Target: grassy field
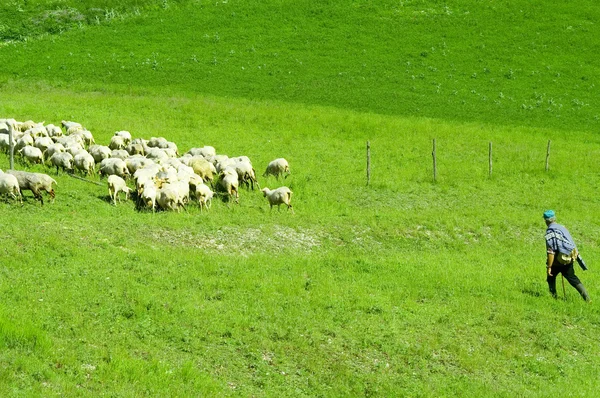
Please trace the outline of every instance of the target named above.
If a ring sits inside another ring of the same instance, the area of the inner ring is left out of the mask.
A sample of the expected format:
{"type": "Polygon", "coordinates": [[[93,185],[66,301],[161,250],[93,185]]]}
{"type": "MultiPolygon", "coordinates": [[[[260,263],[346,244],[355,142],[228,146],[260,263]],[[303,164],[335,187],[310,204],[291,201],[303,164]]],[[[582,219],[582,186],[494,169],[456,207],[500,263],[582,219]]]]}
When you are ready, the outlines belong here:
{"type": "MultiPolygon", "coordinates": [[[[57,200],[42,207],[29,195],[23,206],[0,202],[2,254],[0,281],[0,396],[448,396],[543,397],[553,395],[596,396],[600,366],[597,334],[600,325],[596,303],[585,304],[568,285],[566,301],[550,299],[544,282],[543,211],[552,207],[573,234],[591,270],[578,273],[596,302],[600,230],[595,218],[599,211],[597,163],[600,147],[594,116],[596,70],[588,49],[594,48],[589,3],[555,4],[549,12],[536,2],[527,5],[524,16],[508,3],[450,2],[444,8],[432,2],[335,3],[239,2],[115,3],[105,5],[128,17],[82,25],[65,32],[0,47],[1,116],[57,123],[64,119],[78,120],[93,132],[98,142],[106,144],[115,130],[127,129],[136,137],[164,136],[185,149],[212,144],[220,154],[249,156],[260,174],[269,160],[284,156],[290,161],[295,214],[270,210],[261,193],[242,190],[239,207],[216,200],[208,213],[190,205],[186,213],[137,212],[132,203],[109,205],[106,189],[39,166],[32,167],[57,178],[57,200]],[[534,103],[533,91],[564,105],[548,111],[534,103]],[[453,77],[436,97],[432,78],[452,73],[453,77]],[[371,142],[372,182],[366,187],[366,140],[371,142]],[[432,138],[437,142],[438,179],[433,183],[432,138]],[[539,53],[515,51],[538,36],[539,53]],[[488,175],[488,142],[494,143],[494,174],[488,175]],[[552,140],[549,172],[544,171],[547,140],[552,140]],[[402,59],[400,74],[389,66],[402,59]],[[506,96],[494,103],[496,90],[506,96]],[[484,43],[480,56],[471,50],[484,43]]],[[[260,177],[261,187],[282,183],[260,177]]],[[[8,168],[8,158],[0,154],[0,169],[8,168]]],[[[81,4],[68,2],[84,14],[81,4]]]]}

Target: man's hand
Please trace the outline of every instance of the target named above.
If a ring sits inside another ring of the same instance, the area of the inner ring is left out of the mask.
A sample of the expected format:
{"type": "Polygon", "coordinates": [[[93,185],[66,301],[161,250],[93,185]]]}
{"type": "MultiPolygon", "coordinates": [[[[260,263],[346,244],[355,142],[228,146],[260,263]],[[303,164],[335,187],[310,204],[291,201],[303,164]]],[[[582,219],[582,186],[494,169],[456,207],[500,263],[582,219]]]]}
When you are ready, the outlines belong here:
{"type": "Polygon", "coordinates": [[[553,274],[551,272],[552,268],[551,267],[547,267],[547,273],[549,276],[553,276],[553,274]]]}

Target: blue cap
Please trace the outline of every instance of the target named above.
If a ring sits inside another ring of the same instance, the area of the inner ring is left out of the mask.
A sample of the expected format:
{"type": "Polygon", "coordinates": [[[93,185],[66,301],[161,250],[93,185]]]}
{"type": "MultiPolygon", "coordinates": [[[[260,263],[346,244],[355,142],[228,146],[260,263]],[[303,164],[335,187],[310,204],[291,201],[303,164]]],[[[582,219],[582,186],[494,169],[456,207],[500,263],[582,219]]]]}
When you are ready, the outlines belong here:
{"type": "Polygon", "coordinates": [[[555,212],[552,210],[548,210],[543,213],[543,215],[544,219],[548,219],[554,217],[555,217],[555,212]]]}

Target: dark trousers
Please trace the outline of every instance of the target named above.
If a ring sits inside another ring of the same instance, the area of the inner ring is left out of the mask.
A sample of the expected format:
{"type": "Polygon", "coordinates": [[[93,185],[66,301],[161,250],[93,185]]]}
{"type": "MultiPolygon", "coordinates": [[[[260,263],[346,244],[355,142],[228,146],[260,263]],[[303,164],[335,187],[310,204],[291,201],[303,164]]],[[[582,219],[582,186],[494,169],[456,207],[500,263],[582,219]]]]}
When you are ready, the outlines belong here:
{"type": "Polygon", "coordinates": [[[589,299],[588,293],[578,277],[575,274],[573,266],[573,262],[565,265],[561,264],[557,261],[556,256],[551,269],[552,276],[548,275],[547,277],[547,281],[549,288],[551,294],[555,297],[557,296],[556,291],[556,278],[560,272],[567,280],[580,294],[584,300],[588,301],[589,299]]]}

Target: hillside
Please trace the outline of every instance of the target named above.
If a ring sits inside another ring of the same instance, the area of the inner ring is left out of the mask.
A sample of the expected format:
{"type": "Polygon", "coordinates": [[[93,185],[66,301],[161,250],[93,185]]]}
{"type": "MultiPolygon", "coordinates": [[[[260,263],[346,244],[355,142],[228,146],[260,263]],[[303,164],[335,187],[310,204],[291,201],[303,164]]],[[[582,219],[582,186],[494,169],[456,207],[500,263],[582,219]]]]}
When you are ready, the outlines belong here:
{"type": "Polygon", "coordinates": [[[464,121],[482,121],[503,125],[521,125],[590,131],[599,128],[597,66],[595,61],[600,33],[594,23],[600,11],[590,2],[504,2],[454,1],[443,3],[423,1],[394,2],[340,1],[336,2],[242,1],[212,2],[190,1],[183,4],[167,1],[168,7],[135,8],[138,3],[124,1],[121,14],[109,7],[117,17],[106,17],[97,24],[84,24],[63,34],[6,46],[0,49],[0,82],[44,80],[48,84],[97,90],[161,90],[253,99],[266,99],[331,106],[369,112],[464,121]]]}
{"type": "MultiPolygon", "coordinates": [[[[598,276],[600,238],[597,161],[600,151],[596,114],[596,9],[591,2],[570,3],[453,1],[441,6],[434,1],[374,2],[200,1],[34,0],[20,3],[9,24],[0,12],[1,25],[12,26],[19,40],[0,45],[0,116],[58,124],[63,119],[80,121],[104,145],[117,130],[130,130],[134,137],[163,136],[177,143],[181,151],[212,144],[220,154],[250,156],[262,187],[284,185],[292,188],[295,214],[270,209],[259,191],[241,189],[239,206],[216,197],[209,212],[192,203],[180,212],[137,211],[133,200],[114,206],[107,200],[106,180],[94,175],[86,182],[42,165],[27,165],[17,159],[17,168],[50,174],[58,182],[55,201],[40,206],[27,191],[23,206],[10,200],[0,200],[0,396],[266,396],[543,397],[568,394],[595,397],[600,386],[598,276]],[[574,237],[591,270],[576,270],[594,300],[585,304],[568,285],[558,301],[550,299],[545,281],[542,211],[552,207],[574,237]],[[86,16],[104,8],[104,20],[86,19],[56,35],[48,26],[27,32],[32,20],[57,6],[86,16]],[[261,176],[268,161],[283,156],[289,160],[292,173],[285,181],[261,176]],[[366,141],[371,144],[371,181],[366,185],[366,141]],[[432,140],[436,138],[437,180],[433,181],[432,140]],[[545,171],[547,141],[551,141],[549,170],[545,171]],[[493,174],[489,167],[489,143],[493,144],[493,174]]],[[[8,158],[0,153],[0,170],[8,169],[8,158]]]]}

